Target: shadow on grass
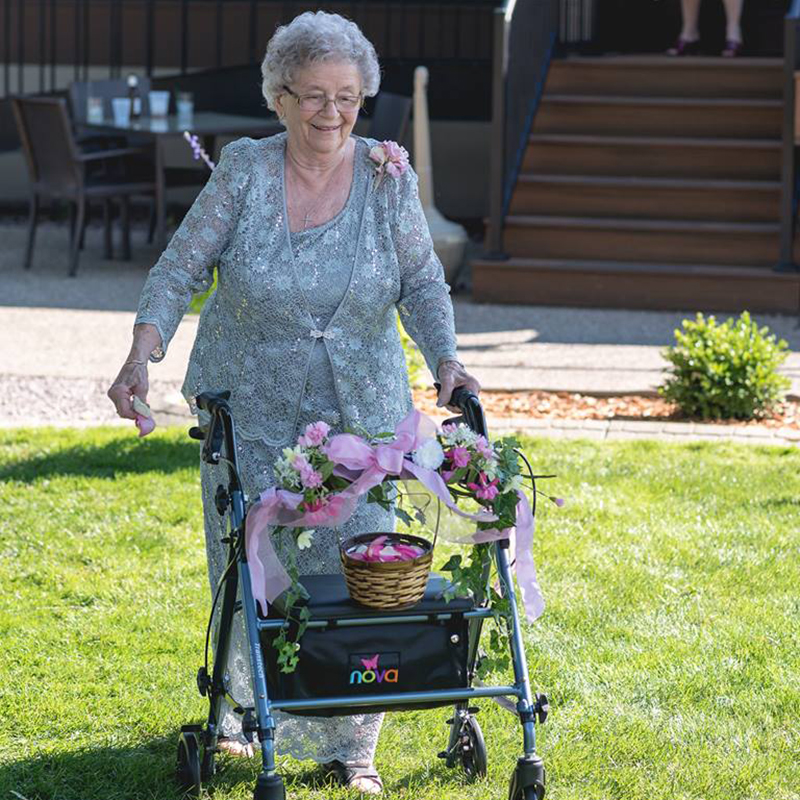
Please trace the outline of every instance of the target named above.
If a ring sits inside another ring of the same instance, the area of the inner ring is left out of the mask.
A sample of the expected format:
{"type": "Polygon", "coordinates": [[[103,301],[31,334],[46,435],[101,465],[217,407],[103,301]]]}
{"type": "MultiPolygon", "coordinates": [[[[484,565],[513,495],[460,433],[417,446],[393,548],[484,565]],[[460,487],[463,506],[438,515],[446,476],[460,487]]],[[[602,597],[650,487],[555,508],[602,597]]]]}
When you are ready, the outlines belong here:
{"type": "Polygon", "coordinates": [[[151,472],[167,473],[197,467],[199,463],[199,445],[187,437],[185,442],[177,442],[163,439],[141,440],[128,437],[113,440],[104,444],[66,447],[52,452],[40,452],[0,466],[0,480],[11,480],[26,483],[54,476],[75,476],[112,479],[121,474],[135,474],[151,472]]]}
{"type": "Polygon", "coordinates": [[[759,507],[765,509],[771,509],[796,508],[800,509],[800,499],[795,497],[777,497],[757,501],[755,504],[759,507]]]}
{"type": "Polygon", "coordinates": [[[43,754],[6,763],[0,766],[0,797],[30,800],[88,800],[175,800],[182,796],[175,781],[175,756],[179,731],[149,740],[138,746],[112,746],[43,754]]]}
{"type": "MultiPolygon", "coordinates": [[[[0,768],[0,798],[15,798],[19,800],[120,800],[177,800],[184,796],[175,781],[175,760],[179,731],[175,729],[165,735],[153,738],[137,746],[101,747],[36,755],[3,764],[0,768]]],[[[204,793],[225,795],[243,786],[249,795],[260,771],[260,756],[250,760],[222,756],[217,763],[218,773],[203,786],[204,793]]],[[[288,770],[280,770],[284,778],[288,795],[304,790],[318,791],[337,786],[326,774],[322,766],[295,762],[288,770]]],[[[442,764],[415,769],[390,785],[386,789],[410,789],[433,781],[443,786],[461,784],[465,779],[460,770],[449,770],[442,764]]]]}

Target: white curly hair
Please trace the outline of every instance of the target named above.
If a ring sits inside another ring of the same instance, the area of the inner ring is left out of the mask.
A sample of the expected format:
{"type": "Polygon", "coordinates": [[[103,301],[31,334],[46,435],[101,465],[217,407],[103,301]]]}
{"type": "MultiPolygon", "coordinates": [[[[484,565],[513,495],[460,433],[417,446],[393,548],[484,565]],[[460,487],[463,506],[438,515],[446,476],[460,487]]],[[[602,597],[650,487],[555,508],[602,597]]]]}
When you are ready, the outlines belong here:
{"type": "Polygon", "coordinates": [[[275,98],[284,91],[283,87],[292,83],[296,73],[315,62],[351,63],[357,67],[361,75],[363,95],[370,97],[376,95],[380,84],[380,68],[375,48],[355,23],[338,14],[319,11],[299,14],[288,24],[278,28],[268,43],[265,56],[261,66],[262,78],[262,92],[270,109],[275,111],[275,98]]]}

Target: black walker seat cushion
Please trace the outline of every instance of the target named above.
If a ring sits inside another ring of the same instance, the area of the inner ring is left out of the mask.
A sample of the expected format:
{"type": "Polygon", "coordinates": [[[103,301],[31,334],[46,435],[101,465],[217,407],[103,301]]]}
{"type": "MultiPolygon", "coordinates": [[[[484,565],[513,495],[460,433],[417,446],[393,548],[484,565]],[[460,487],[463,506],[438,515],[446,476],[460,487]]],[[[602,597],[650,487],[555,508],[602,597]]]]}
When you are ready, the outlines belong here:
{"type": "MultiPolygon", "coordinates": [[[[466,688],[469,684],[467,662],[468,640],[468,620],[462,615],[474,607],[470,599],[445,600],[441,595],[448,584],[440,575],[431,575],[423,599],[412,607],[395,611],[369,609],[351,601],[342,575],[301,576],[300,580],[311,596],[308,602],[312,620],[327,620],[330,624],[323,628],[308,628],[301,639],[300,662],[294,673],[280,673],[273,644],[277,631],[261,631],[261,641],[271,699],[308,699],[326,697],[361,697],[370,695],[466,688]],[[403,623],[379,622],[355,626],[339,626],[336,621],[358,618],[400,618],[428,614],[427,620],[403,623]],[[433,614],[451,614],[450,619],[439,620],[433,614]]],[[[385,705],[375,704],[291,712],[299,715],[325,717],[393,710],[429,708],[452,704],[452,700],[385,705]]],[[[283,617],[279,605],[270,608],[270,619],[283,617]]]]}

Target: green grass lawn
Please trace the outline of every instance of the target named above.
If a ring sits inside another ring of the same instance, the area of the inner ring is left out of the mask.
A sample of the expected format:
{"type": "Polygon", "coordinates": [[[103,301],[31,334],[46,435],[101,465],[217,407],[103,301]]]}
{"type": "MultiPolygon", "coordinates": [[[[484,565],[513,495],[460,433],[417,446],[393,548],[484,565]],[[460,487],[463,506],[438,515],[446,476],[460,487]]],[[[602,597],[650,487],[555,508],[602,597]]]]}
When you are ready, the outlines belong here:
{"type": "MultiPolygon", "coordinates": [[[[549,606],[538,623],[525,629],[533,686],[550,694],[552,712],[538,739],[548,772],[548,797],[558,800],[800,799],[800,450],[700,444],[604,443],[525,440],[536,469],[559,474],[547,487],[568,500],[564,509],[542,504],[537,534],[537,563],[549,606]]],[[[202,719],[206,706],[194,687],[208,607],[196,447],[181,430],[162,430],[142,442],[126,430],[0,432],[0,721],[0,800],[177,798],[171,779],[179,725],[202,719]]],[[[390,798],[409,800],[502,800],[521,744],[520,728],[509,714],[486,700],[479,715],[489,748],[489,779],[471,785],[435,757],[446,741],[447,709],[387,715],[377,760],[390,798]]],[[[323,785],[313,765],[280,758],[291,798],[332,800],[352,795],[323,785]]],[[[251,797],[257,762],[226,761],[214,784],[216,800],[251,797]]]]}

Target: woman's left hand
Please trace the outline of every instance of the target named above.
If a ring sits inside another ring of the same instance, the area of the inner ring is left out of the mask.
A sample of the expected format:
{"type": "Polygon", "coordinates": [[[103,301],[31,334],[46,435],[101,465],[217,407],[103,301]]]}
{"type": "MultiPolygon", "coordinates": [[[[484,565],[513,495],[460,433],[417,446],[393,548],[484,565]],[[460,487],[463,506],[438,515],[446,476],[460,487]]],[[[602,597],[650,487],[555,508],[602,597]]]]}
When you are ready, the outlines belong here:
{"type": "Polygon", "coordinates": [[[467,372],[463,364],[453,360],[442,361],[438,368],[438,380],[441,387],[439,391],[437,403],[438,407],[446,406],[449,410],[458,413],[462,410],[455,406],[449,404],[453,390],[461,386],[465,387],[476,395],[480,393],[481,388],[478,380],[467,372]]]}

